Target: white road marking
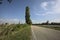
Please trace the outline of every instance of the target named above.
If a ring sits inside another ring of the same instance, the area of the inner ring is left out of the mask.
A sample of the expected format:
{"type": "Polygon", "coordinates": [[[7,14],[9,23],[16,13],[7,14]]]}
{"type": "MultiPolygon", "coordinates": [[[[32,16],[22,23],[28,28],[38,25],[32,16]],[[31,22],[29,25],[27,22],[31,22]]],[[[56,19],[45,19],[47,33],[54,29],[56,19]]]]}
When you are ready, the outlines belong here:
{"type": "Polygon", "coordinates": [[[37,38],[33,30],[31,28],[32,34],[32,35],[34,38],[34,40],[37,40],[37,38]]]}

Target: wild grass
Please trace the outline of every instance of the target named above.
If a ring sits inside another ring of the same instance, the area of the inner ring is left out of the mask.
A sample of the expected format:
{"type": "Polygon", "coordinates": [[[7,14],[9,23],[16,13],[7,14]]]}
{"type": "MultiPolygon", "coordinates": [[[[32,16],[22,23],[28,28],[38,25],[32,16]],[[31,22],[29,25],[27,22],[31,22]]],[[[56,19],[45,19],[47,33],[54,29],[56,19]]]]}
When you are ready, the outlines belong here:
{"type": "Polygon", "coordinates": [[[24,25],[18,24],[13,24],[9,25],[0,25],[0,40],[30,40],[31,38],[31,29],[29,25],[25,24],[24,25]]]}

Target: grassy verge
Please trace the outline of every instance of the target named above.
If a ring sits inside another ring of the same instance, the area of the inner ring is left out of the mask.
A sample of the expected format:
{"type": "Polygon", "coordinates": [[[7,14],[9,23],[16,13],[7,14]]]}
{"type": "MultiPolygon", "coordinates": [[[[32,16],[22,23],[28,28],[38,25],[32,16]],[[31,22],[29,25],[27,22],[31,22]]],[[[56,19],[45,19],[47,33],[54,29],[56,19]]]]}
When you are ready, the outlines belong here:
{"type": "Polygon", "coordinates": [[[49,28],[53,29],[58,30],[60,31],[60,25],[36,25],[42,27],[49,28]]]}
{"type": "Polygon", "coordinates": [[[6,27],[2,26],[4,27],[0,27],[0,32],[1,30],[0,35],[0,40],[30,40],[31,38],[31,30],[30,26],[25,24],[23,25],[17,24],[13,24],[15,25],[4,26],[6,27]]]}

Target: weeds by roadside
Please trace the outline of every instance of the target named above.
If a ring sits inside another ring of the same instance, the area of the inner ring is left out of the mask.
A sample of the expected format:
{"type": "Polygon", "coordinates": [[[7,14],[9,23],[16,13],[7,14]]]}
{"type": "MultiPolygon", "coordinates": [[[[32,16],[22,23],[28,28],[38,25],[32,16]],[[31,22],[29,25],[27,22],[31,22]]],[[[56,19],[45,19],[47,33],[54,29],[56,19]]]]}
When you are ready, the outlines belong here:
{"type": "Polygon", "coordinates": [[[0,40],[30,40],[31,34],[31,29],[29,25],[25,24],[21,25],[22,24],[13,24],[11,25],[4,25],[0,26],[0,40]]]}

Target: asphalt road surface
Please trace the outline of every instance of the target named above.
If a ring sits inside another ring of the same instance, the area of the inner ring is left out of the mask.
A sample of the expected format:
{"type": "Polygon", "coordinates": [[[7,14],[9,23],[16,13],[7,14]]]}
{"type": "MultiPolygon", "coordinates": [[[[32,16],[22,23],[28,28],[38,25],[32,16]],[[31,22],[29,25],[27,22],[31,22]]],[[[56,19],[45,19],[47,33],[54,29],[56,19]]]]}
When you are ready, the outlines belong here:
{"type": "Polygon", "coordinates": [[[31,26],[32,34],[32,40],[60,40],[60,31],[59,31],[52,29],[41,27],[35,26],[31,26]]]}

